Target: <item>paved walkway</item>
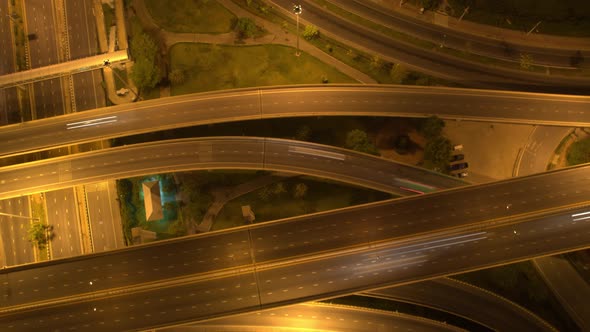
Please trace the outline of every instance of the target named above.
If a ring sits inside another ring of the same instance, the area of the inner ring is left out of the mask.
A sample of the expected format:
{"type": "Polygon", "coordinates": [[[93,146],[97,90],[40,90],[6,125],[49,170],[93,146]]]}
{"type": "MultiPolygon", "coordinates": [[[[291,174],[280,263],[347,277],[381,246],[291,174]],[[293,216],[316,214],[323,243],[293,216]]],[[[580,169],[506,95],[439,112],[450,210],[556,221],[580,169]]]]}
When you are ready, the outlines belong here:
{"type": "Polygon", "coordinates": [[[400,0],[370,0],[373,2],[392,11],[429,23],[443,26],[463,32],[503,41],[510,41],[516,44],[539,47],[554,46],[559,45],[563,48],[570,49],[590,51],[590,38],[579,38],[533,33],[528,35],[522,31],[501,28],[493,26],[476,23],[464,19],[460,21],[456,17],[451,17],[443,13],[431,11],[427,11],[423,14],[420,14],[419,7],[411,4],[404,0],[403,6],[400,6],[400,0]]]}
{"type": "MultiPolygon", "coordinates": [[[[167,47],[182,42],[195,42],[217,44],[235,45],[237,40],[234,32],[219,34],[179,33],[169,32],[161,29],[155,22],[150,15],[142,0],[133,0],[133,8],[135,13],[143,25],[148,29],[159,30],[162,37],[167,47]]],[[[267,21],[243,9],[230,0],[216,0],[222,5],[238,17],[248,17],[255,21],[257,25],[262,27],[268,32],[264,37],[252,39],[252,38],[244,40],[244,44],[249,45],[272,44],[277,44],[296,47],[296,37],[275,24],[267,21]]],[[[300,49],[305,52],[315,57],[321,61],[334,67],[345,74],[364,84],[377,83],[373,78],[345,64],[337,59],[332,57],[306,41],[300,37],[300,49]]]]}

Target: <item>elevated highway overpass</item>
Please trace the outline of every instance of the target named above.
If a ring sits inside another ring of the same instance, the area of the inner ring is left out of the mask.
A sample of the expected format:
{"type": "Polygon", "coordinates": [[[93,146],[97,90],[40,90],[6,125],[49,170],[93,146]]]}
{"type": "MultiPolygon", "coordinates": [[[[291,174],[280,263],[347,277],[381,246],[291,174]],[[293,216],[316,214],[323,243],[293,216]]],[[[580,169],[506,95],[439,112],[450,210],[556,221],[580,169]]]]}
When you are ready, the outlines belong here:
{"type": "Polygon", "coordinates": [[[97,55],[84,58],[56,64],[13,73],[0,76],[0,89],[12,87],[20,85],[67,75],[99,69],[105,66],[105,60],[113,64],[128,61],[128,55],[127,50],[121,50],[103,54],[97,55]]]}
{"type": "MultiPolygon", "coordinates": [[[[205,271],[221,271],[213,279],[225,279],[227,270],[233,276],[246,271],[259,277],[258,273],[280,267],[279,275],[295,275],[294,271],[285,274],[287,268],[303,267],[337,257],[348,257],[350,262],[361,262],[371,256],[372,265],[379,261],[385,246],[399,246],[399,240],[411,238],[404,248],[411,248],[410,253],[422,253],[429,250],[438,256],[452,247],[460,247],[460,251],[445,257],[449,261],[442,265],[438,259],[426,264],[437,272],[433,275],[421,271],[417,280],[459,271],[443,268],[455,261],[460,271],[518,260],[540,255],[583,248],[588,245],[584,237],[587,228],[584,222],[585,209],[559,215],[558,211],[572,209],[574,205],[583,205],[587,196],[586,182],[590,180],[586,166],[510,180],[488,185],[464,188],[400,200],[395,200],[349,209],[235,230],[231,232],[214,233],[192,239],[193,245],[167,243],[174,252],[191,247],[190,251],[177,255],[178,263],[163,254],[166,242],[153,247],[133,248],[110,253],[106,256],[94,255],[71,260],[42,263],[38,265],[4,270],[6,280],[23,280],[16,283],[7,281],[3,294],[19,294],[18,299],[9,297],[3,302],[14,309],[31,302],[46,304],[87,293],[86,283],[95,280],[92,292],[101,291],[110,294],[120,294],[121,289],[129,289],[130,284],[143,284],[146,270],[135,276],[126,265],[132,262],[159,272],[158,283],[182,276],[191,283],[197,282],[186,276],[196,276],[199,283],[212,278],[205,271]],[[66,264],[73,264],[87,260],[85,269],[79,265],[76,271],[86,271],[83,279],[64,280],[75,276],[60,276],[47,270],[63,271],[66,264]],[[137,255],[158,260],[166,257],[167,266],[154,266],[153,261],[138,263],[131,255],[121,259],[114,256],[129,254],[136,250],[147,250],[137,255]],[[35,285],[35,277],[26,277],[26,273],[56,275],[56,284],[35,285]],[[117,265],[112,276],[106,281],[103,273],[93,273],[88,264],[96,267],[117,265]],[[438,231],[462,229],[468,227],[465,232],[437,238],[438,231]],[[58,296],[47,294],[39,297],[41,289],[49,287],[58,296]],[[222,250],[212,243],[224,243],[234,247],[222,250]],[[221,251],[234,253],[226,257],[214,254],[221,251]],[[506,224],[500,221],[524,220],[516,224],[506,224]],[[320,255],[334,252],[342,253],[336,256],[320,255]],[[204,261],[202,257],[211,257],[211,262],[204,261]],[[133,275],[133,282],[129,283],[128,275],[133,275]],[[275,227],[285,227],[282,232],[275,227]],[[474,247],[465,248],[469,243],[474,247]],[[533,215],[536,210],[544,210],[533,215]]],[[[424,257],[417,257],[401,266],[425,267],[424,257]]],[[[316,278],[329,278],[330,273],[336,270],[311,273],[316,278]]],[[[374,287],[381,284],[367,277],[365,287],[374,287]]],[[[329,297],[341,294],[316,295],[311,287],[312,296],[329,297]]],[[[150,280],[154,281],[154,272],[150,271],[150,280]]],[[[305,296],[292,301],[307,300],[305,296]]],[[[141,289],[147,292],[151,287],[141,289]]]]}
{"type": "Polygon", "coordinates": [[[207,124],[237,121],[291,117],[318,116],[372,116],[427,117],[435,114],[441,118],[450,119],[563,126],[590,126],[590,97],[515,92],[428,87],[383,85],[336,85],[304,86],[256,88],[184,95],[109,107],[8,126],[0,127],[0,156],[9,156],[51,148],[161,130],[207,124]]]}

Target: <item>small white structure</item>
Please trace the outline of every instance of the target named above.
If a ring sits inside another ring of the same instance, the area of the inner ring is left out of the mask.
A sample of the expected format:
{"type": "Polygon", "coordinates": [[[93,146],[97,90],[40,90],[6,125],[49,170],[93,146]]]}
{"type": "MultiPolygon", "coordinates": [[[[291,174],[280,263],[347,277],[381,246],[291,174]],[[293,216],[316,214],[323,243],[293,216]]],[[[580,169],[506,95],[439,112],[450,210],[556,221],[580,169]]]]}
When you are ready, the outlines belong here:
{"type": "Polygon", "coordinates": [[[251,208],[250,205],[241,206],[241,208],[243,217],[246,221],[251,223],[255,220],[255,216],[254,213],[251,208]]]}
{"type": "Polygon", "coordinates": [[[144,195],[144,203],[146,214],[146,221],[153,221],[163,219],[162,203],[161,202],[159,181],[143,182],[142,187],[144,195]]]}

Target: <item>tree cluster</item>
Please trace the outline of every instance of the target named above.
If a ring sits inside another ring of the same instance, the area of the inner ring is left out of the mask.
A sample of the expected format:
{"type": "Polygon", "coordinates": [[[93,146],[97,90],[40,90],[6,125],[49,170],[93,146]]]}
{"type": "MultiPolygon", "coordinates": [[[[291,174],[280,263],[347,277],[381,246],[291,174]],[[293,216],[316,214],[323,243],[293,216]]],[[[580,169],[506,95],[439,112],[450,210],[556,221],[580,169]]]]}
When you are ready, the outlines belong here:
{"type": "Polygon", "coordinates": [[[347,133],[345,143],[346,148],[361,152],[375,155],[379,155],[378,150],[374,144],[369,138],[366,132],[362,130],[358,129],[354,129],[347,133]]]}
{"type": "Polygon", "coordinates": [[[140,91],[153,88],[159,83],[162,77],[158,61],[158,48],[153,38],[144,32],[132,38],[130,47],[131,53],[135,61],[131,71],[131,78],[140,91]]]}
{"type": "Polygon", "coordinates": [[[424,150],[424,166],[438,171],[446,171],[450,159],[452,146],[450,141],[441,134],[444,127],[444,121],[435,116],[432,116],[423,120],[419,128],[419,132],[427,139],[424,150]]]}

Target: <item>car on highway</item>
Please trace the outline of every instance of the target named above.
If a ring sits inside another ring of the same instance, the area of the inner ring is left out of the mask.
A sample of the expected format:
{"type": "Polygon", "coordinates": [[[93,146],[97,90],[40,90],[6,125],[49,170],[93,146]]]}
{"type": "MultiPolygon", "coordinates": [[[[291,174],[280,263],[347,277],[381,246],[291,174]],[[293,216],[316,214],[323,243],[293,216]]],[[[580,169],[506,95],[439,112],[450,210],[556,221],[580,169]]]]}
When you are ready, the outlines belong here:
{"type": "Polygon", "coordinates": [[[468,172],[461,172],[454,174],[456,177],[463,178],[468,176],[468,172]]]}
{"type": "Polygon", "coordinates": [[[464,159],[464,154],[457,154],[452,156],[451,157],[450,162],[452,162],[459,161],[464,159]]]}
{"type": "Polygon", "coordinates": [[[463,163],[458,163],[450,165],[449,168],[451,171],[455,171],[464,169],[468,168],[468,163],[466,162],[461,162],[463,163]]]}

